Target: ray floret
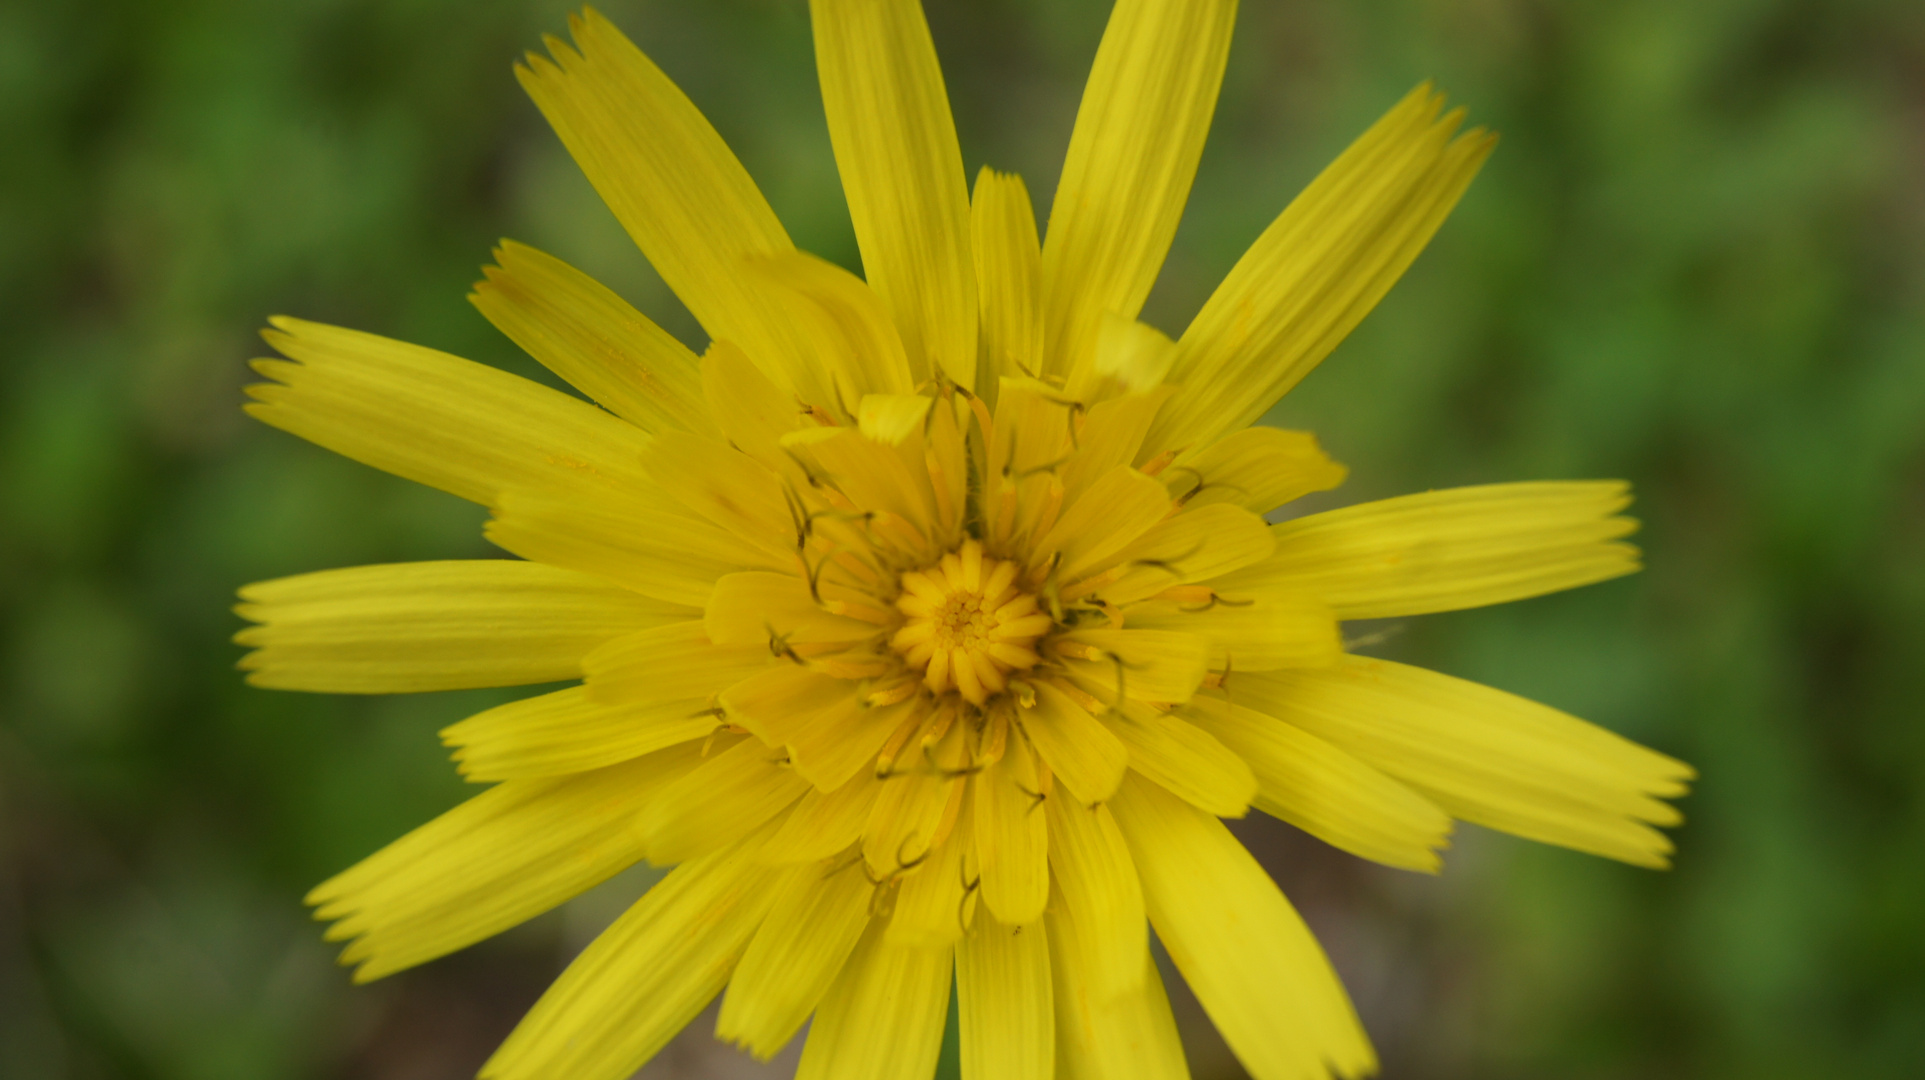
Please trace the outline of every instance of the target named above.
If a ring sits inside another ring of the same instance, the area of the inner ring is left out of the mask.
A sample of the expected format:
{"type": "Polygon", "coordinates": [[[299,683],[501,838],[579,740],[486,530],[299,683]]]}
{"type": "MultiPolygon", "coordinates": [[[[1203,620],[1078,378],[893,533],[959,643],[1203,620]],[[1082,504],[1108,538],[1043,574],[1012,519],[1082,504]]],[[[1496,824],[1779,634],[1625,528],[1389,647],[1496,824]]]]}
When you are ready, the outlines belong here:
{"type": "Polygon", "coordinates": [[[813,0],[811,12],[823,98],[867,278],[798,250],[741,164],[689,99],[605,18],[588,9],[515,72],[604,201],[712,339],[700,356],[562,259],[504,240],[470,299],[491,322],[590,402],[447,354],[351,330],[277,317],[248,412],[338,453],[487,506],[486,535],[515,558],[333,569],[244,588],[248,681],[279,689],[362,694],[570,682],[444,729],[461,774],[489,788],[316,888],[308,898],[362,981],[424,963],[540,914],[641,860],[673,869],[574,960],[481,1071],[500,1080],[628,1077],[719,995],[718,1036],[766,1059],[809,1025],[798,1076],[918,1080],[933,1072],[953,984],[968,1080],[1188,1076],[1162,979],[1148,949],[1151,929],[1256,1080],[1365,1076],[1376,1057],[1334,970],[1288,900],[1221,822],[1258,809],[1367,860],[1434,873],[1457,819],[1643,866],[1666,866],[1691,768],[1573,717],[1484,686],[1345,651],[1342,623],[1510,602],[1636,571],[1625,484],[1499,483],[1391,499],[1269,523],[1264,515],[1346,478],[1309,434],[1248,426],[1328,354],[1422,251],[1495,144],[1427,85],[1410,92],[1281,212],[1176,338],[1137,321],[1190,191],[1230,47],[1234,0],[1118,0],[1098,53],[1043,232],[1021,179],[984,168],[969,188],[930,31],[915,0],[813,0]]]}

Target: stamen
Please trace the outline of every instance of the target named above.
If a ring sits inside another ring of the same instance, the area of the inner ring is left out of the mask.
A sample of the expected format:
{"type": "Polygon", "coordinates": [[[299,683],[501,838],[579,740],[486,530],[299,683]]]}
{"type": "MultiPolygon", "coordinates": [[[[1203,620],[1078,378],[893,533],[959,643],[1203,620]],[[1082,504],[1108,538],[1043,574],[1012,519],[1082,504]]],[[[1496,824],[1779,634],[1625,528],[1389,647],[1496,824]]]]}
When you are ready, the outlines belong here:
{"type": "Polygon", "coordinates": [[[922,668],[922,684],[938,697],[953,690],[964,700],[979,706],[1006,689],[1010,670],[1032,668],[1040,659],[1032,646],[1055,625],[1053,619],[1037,610],[1036,598],[1015,588],[1020,569],[1015,563],[986,556],[982,542],[971,537],[931,566],[901,574],[902,591],[895,601],[895,609],[906,617],[889,641],[911,667],[922,668]]]}

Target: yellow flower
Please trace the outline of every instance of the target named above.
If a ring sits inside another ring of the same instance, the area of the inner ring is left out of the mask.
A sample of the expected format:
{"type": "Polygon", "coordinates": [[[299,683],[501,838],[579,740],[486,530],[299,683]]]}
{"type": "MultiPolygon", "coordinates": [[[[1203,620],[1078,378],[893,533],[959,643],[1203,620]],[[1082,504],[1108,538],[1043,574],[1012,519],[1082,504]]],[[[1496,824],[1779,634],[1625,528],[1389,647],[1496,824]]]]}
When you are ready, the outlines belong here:
{"type": "Polygon", "coordinates": [[[1281,213],[1176,342],[1134,320],[1177,227],[1224,67],[1234,0],[1119,0],[1094,64],[1043,244],[1021,181],[985,169],[969,193],[931,39],[914,0],[818,0],[811,6],[823,95],[867,280],[797,251],[741,166],[695,108],[643,54],[593,11],[517,74],[633,238],[714,339],[699,358],[600,285],[549,255],[505,242],[472,299],[494,324],[601,407],[459,358],[345,329],[276,318],[251,414],[343,454],[489,506],[488,538],[522,559],[362,566],[244,588],[250,682],[309,691],[384,693],[578,680],[579,684],[481,713],[444,732],[466,777],[494,786],[316,889],[310,898],[364,981],[433,959],[544,912],[640,859],[677,867],[576,959],[483,1069],[497,1078],[620,1078],[723,993],[717,1035],[767,1057],[814,1016],[799,1075],[840,1080],[930,1075],[954,978],[965,1077],[1183,1077],[1186,1069],[1146,934],[1151,926],[1239,1058],[1258,1080],[1368,1074],[1374,1054],[1330,965],[1284,896],[1220,822],[1255,807],[1379,863],[1434,872],[1453,817],[1641,865],[1664,866],[1688,767],[1551,709],[1443,675],[1343,652],[1339,622],[1497,604],[1635,571],[1623,483],[1527,483],[1431,492],[1267,525],[1261,515],[1345,476],[1306,435],[1249,425],[1332,349],[1388,289],[1437,228],[1493,145],[1423,86],[1390,111],[1281,213]]]}

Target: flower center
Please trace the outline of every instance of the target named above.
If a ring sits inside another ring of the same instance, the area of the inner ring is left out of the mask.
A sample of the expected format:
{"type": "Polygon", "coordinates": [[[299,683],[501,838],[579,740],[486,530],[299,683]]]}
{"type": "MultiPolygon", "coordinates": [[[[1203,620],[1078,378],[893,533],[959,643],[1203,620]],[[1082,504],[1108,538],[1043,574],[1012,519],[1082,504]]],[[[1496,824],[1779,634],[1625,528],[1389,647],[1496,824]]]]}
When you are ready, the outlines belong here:
{"type": "Polygon", "coordinates": [[[1040,661],[1032,646],[1054,623],[1049,615],[1039,611],[1035,597],[1017,586],[1018,568],[1014,562],[985,558],[980,543],[972,538],[928,568],[902,574],[902,593],[896,604],[908,619],[891,641],[912,667],[924,670],[923,683],[937,695],[954,689],[965,699],[978,705],[1006,687],[1009,670],[1031,668],[1040,661]]]}

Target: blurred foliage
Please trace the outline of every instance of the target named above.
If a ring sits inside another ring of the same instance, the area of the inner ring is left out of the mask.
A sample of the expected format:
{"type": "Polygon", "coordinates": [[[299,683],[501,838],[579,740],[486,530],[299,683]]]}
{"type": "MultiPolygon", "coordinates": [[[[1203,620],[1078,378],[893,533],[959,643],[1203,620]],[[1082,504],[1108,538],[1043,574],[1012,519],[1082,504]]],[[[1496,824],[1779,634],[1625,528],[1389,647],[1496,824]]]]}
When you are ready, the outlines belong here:
{"type": "MultiPolygon", "coordinates": [[[[1266,821],[1240,825],[1326,940],[1396,1078],[1902,1077],[1925,1064],[1925,316],[1925,9],[1913,0],[1247,0],[1217,122],[1178,242],[1145,317],[1175,332],[1287,197],[1404,90],[1431,76],[1505,141],[1453,220],[1379,311],[1271,419],[1316,430],[1355,477],[1333,502],[1505,479],[1623,476],[1637,483],[1650,569],[1636,578],[1528,603],[1377,628],[1382,650],[1552,702],[1691,761],[1702,770],[1674,873],[1652,874],[1465,829],[1441,879],[1363,866],[1266,821]]],[[[560,0],[175,0],[0,8],[0,610],[0,1075],[15,1079],[467,1076],[570,953],[647,881],[632,874],[504,938],[370,988],[351,988],[298,903],[305,888],[464,796],[433,732],[500,696],[482,693],[367,700],[250,691],[233,670],[231,591],[248,580],[358,562],[486,555],[477,508],[358,466],[245,420],[236,408],[264,317],[283,311],[405,338],[543,377],[461,299],[497,236],[527,240],[591,270],[692,343],[700,334],[629,244],[509,77],[510,59],[566,24],[560,0]]],[[[803,0],[610,0],[605,9],[710,112],[804,246],[854,266],[856,256],[816,94],[803,0]]],[[[930,0],[968,165],[1020,170],[1045,209],[1107,5],[1100,0],[930,0]]],[[[1189,999],[1178,998],[1199,1078],[1239,1075],[1189,999]]],[[[697,1030],[645,1075],[741,1067],[697,1030]]]]}

